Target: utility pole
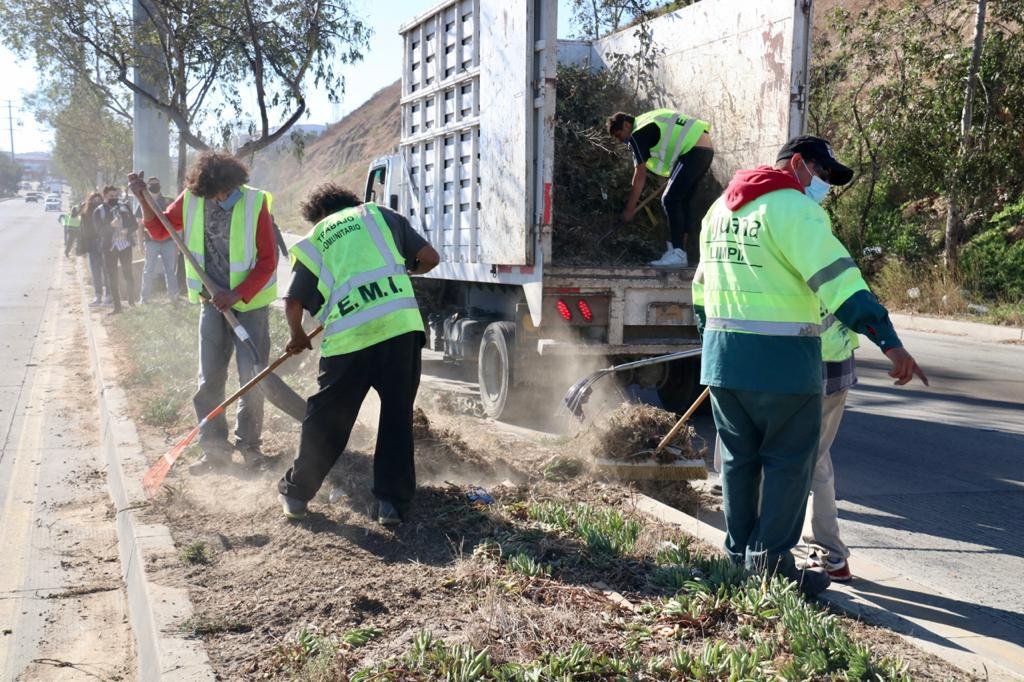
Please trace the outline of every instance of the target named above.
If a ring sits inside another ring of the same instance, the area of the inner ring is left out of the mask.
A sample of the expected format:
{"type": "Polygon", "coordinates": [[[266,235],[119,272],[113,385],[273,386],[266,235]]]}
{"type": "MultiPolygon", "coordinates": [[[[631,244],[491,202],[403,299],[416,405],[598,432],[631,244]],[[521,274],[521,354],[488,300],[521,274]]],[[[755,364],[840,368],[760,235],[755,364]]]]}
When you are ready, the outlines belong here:
{"type": "Polygon", "coordinates": [[[16,162],[14,140],[14,128],[13,105],[13,100],[6,100],[8,112],[8,124],[10,136],[10,153],[12,162],[16,162]]]}

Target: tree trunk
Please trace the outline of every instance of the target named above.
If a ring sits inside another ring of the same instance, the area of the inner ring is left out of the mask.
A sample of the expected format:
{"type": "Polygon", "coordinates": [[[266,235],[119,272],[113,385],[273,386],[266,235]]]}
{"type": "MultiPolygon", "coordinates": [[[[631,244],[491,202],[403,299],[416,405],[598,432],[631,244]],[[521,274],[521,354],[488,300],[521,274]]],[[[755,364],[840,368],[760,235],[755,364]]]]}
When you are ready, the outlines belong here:
{"type": "Polygon", "coordinates": [[[953,180],[948,187],[948,205],[946,222],[944,258],[948,272],[955,273],[958,257],[958,250],[962,229],[961,207],[958,200],[959,188],[955,187],[963,161],[973,143],[971,139],[971,124],[973,116],[973,103],[980,60],[983,46],[986,9],[987,0],[977,0],[977,18],[972,53],[965,90],[965,97],[961,120],[961,137],[957,163],[952,175],[953,180]]]}
{"type": "Polygon", "coordinates": [[[178,140],[177,180],[178,190],[179,194],[184,189],[185,183],[185,179],[187,168],[187,152],[188,146],[183,136],[179,135],[178,140]]]}

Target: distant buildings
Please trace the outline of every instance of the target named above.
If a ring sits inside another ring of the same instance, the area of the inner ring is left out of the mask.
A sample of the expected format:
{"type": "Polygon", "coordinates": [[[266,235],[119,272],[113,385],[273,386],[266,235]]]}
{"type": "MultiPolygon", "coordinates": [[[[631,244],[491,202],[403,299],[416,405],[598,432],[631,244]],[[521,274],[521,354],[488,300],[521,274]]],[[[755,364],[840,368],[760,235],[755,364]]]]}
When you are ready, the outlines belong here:
{"type": "Polygon", "coordinates": [[[48,152],[30,152],[28,153],[15,154],[16,161],[21,164],[25,171],[25,175],[26,179],[41,180],[52,176],[53,170],[53,164],[52,155],[48,152]]]}

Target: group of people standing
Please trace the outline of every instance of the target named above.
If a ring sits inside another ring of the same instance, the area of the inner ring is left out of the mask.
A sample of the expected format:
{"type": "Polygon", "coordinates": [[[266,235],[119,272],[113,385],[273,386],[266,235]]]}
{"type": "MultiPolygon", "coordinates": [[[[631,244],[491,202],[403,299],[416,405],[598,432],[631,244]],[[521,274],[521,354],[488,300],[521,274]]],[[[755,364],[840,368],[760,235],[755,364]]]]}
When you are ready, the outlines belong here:
{"type": "MultiPolygon", "coordinates": [[[[80,204],[73,206],[70,213],[59,218],[65,229],[65,256],[69,257],[73,252],[88,258],[94,297],[90,305],[94,307],[112,306],[112,313],[121,313],[123,300],[130,306],[150,300],[157,276],[163,275],[167,293],[171,301],[177,301],[184,272],[180,264],[180,257],[172,241],[167,237],[162,241],[155,239],[141,227],[138,219],[141,215],[138,211],[134,212],[122,198],[122,190],[111,184],[102,189],[90,192],[80,204]],[[136,289],[133,267],[136,248],[141,248],[144,261],[141,291],[136,289]]],[[[150,178],[146,187],[155,205],[163,209],[171,200],[163,195],[159,178],[150,178]]]]}

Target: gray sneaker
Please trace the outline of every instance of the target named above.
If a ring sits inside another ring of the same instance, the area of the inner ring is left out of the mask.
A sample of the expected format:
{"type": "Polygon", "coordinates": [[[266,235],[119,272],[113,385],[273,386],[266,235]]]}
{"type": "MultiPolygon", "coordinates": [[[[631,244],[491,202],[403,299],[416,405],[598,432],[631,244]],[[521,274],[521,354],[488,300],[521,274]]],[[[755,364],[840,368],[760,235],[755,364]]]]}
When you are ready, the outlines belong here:
{"type": "Polygon", "coordinates": [[[377,519],[380,524],[384,526],[394,526],[399,525],[402,521],[401,515],[392,503],[385,500],[379,500],[377,519]]]}
{"type": "Polygon", "coordinates": [[[282,511],[284,516],[289,519],[296,520],[300,520],[306,518],[307,514],[307,502],[290,497],[283,494],[279,494],[279,499],[282,505],[282,511]]]}

